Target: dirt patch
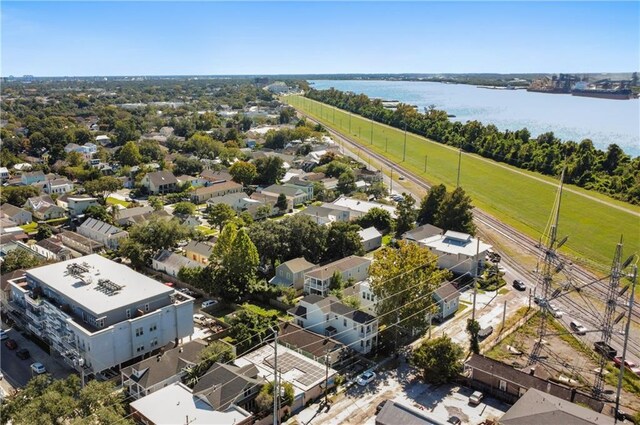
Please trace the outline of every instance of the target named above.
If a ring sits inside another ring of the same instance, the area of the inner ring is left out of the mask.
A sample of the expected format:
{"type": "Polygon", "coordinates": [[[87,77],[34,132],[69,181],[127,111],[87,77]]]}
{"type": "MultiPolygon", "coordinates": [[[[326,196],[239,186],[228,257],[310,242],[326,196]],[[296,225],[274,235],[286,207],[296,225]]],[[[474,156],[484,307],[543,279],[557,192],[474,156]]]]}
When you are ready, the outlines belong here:
{"type": "MultiPolygon", "coordinates": [[[[569,380],[569,384],[589,394],[598,369],[598,358],[595,353],[572,335],[565,333],[565,329],[552,318],[548,318],[546,335],[539,353],[539,360],[536,366],[536,375],[554,380],[562,379],[569,380]]],[[[507,337],[500,343],[486,353],[487,356],[522,369],[526,369],[529,356],[538,340],[538,331],[540,323],[540,317],[537,313],[515,332],[507,337]]],[[[627,376],[625,382],[621,396],[621,405],[626,412],[637,411],[640,405],[640,378],[627,376]]],[[[618,374],[618,370],[609,364],[605,377],[605,392],[615,392],[618,374]]]]}

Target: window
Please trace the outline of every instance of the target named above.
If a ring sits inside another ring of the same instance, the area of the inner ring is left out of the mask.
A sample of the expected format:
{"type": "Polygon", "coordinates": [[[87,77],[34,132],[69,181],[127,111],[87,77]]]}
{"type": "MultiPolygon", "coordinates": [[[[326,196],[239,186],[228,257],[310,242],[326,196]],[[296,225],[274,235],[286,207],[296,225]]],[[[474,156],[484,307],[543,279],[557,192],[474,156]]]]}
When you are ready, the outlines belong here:
{"type": "Polygon", "coordinates": [[[362,298],[365,299],[366,299],[366,293],[363,292],[362,294],[362,298]]]}
{"type": "Polygon", "coordinates": [[[144,345],[140,345],[142,346],[138,346],[136,349],[136,352],[143,352],[144,350],[144,345]]]}
{"type": "Polygon", "coordinates": [[[145,305],[145,312],[148,312],[149,310],[149,305],[147,302],[145,305]]]}
{"type": "Polygon", "coordinates": [[[362,340],[360,340],[360,346],[363,347],[364,347],[364,344],[362,340]]]}
{"type": "Polygon", "coordinates": [[[101,319],[97,321],[97,326],[101,328],[105,327],[104,326],[104,319],[101,319]]]}
{"type": "Polygon", "coordinates": [[[152,324],[149,329],[150,332],[152,332],[156,330],[157,330],[157,326],[156,324],[152,324]]]}
{"type": "Polygon", "coordinates": [[[136,328],[136,337],[142,336],[144,334],[143,329],[142,327],[138,327],[140,328],[136,328]]]}
{"type": "Polygon", "coordinates": [[[347,321],[345,317],[343,320],[343,326],[346,327],[347,325],[347,321]]]}
{"type": "Polygon", "coordinates": [[[150,346],[153,347],[158,345],[158,340],[159,339],[155,338],[150,342],[150,346]]]}
{"type": "Polygon", "coordinates": [[[506,382],[507,381],[501,380],[499,382],[499,389],[502,391],[506,391],[507,387],[506,382]]]}
{"type": "Polygon", "coordinates": [[[366,342],[366,346],[369,347],[371,344],[371,340],[367,340],[366,342]]]}
{"type": "Polygon", "coordinates": [[[126,309],[126,317],[127,319],[131,318],[131,311],[130,309],[126,309]]]}
{"type": "Polygon", "coordinates": [[[297,325],[301,327],[304,327],[303,322],[302,320],[298,319],[297,321],[297,325]]]}
{"type": "Polygon", "coordinates": [[[326,314],[326,320],[328,323],[329,319],[329,314],[326,314]]]}

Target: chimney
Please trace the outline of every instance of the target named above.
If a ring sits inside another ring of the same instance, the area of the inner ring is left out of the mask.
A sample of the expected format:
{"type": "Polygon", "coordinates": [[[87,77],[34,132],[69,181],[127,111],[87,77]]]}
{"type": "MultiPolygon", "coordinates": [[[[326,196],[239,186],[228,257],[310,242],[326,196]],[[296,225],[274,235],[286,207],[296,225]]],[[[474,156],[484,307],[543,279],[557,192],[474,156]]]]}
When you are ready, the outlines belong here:
{"type": "Polygon", "coordinates": [[[162,354],[159,354],[156,356],[157,362],[160,362],[162,357],[162,354]]]}
{"type": "Polygon", "coordinates": [[[535,367],[531,367],[530,370],[529,374],[532,376],[536,375],[535,374],[535,369],[536,371],[535,367]]]}

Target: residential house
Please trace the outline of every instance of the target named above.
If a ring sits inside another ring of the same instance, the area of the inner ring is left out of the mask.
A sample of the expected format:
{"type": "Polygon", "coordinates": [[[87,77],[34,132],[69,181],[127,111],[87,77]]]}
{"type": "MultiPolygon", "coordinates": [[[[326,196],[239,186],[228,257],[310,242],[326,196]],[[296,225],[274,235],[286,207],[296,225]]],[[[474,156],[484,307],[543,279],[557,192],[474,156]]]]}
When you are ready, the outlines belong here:
{"type": "Polygon", "coordinates": [[[90,159],[97,151],[97,145],[93,143],[88,142],[81,146],[74,143],[70,143],[66,145],[64,149],[66,153],[75,152],[82,154],[85,158],[90,159]]]}
{"type": "Polygon", "coordinates": [[[122,226],[127,226],[135,224],[138,222],[138,217],[154,212],[154,208],[150,206],[143,206],[139,207],[136,207],[116,210],[118,211],[115,214],[115,224],[122,226]]]}
{"type": "Polygon", "coordinates": [[[189,183],[191,187],[195,188],[200,187],[207,185],[208,181],[205,179],[201,177],[195,177],[186,175],[182,175],[177,177],[178,184],[182,185],[186,183],[189,183]]]}
{"type": "Polygon", "coordinates": [[[238,193],[242,191],[242,185],[231,181],[224,181],[226,182],[216,183],[206,187],[200,187],[192,192],[192,199],[194,203],[199,204],[203,203],[208,200],[212,198],[234,193],[238,193]]]}
{"type": "Polygon", "coordinates": [[[426,247],[432,252],[438,256],[438,266],[443,269],[447,269],[459,275],[469,275],[474,277],[483,272],[486,253],[491,247],[468,234],[452,231],[448,231],[443,235],[437,235],[423,239],[418,241],[419,244],[426,247]]]}
{"type": "Polygon", "coordinates": [[[290,321],[279,321],[278,343],[284,346],[316,361],[323,363],[327,360],[330,366],[336,368],[345,363],[355,351],[346,347],[338,341],[305,329],[290,321]]]}
{"type": "Polygon", "coordinates": [[[190,259],[199,263],[206,266],[212,253],[213,245],[203,242],[193,241],[192,239],[184,248],[186,258],[190,259]]]}
{"type": "Polygon", "coordinates": [[[128,237],[128,232],[120,228],[93,218],[87,218],[77,229],[77,233],[99,242],[109,249],[114,250],[118,248],[120,239],[128,237]]]}
{"type": "Polygon", "coordinates": [[[317,265],[307,261],[304,257],[300,257],[282,263],[276,267],[275,276],[268,282],[272,285],[288,287],[292,287],[298,291],[302,290],[304,286],[304,274],[308,271],[315,269],[317,265]]]}
{"type": "Polygon", "coordinates": [[[74,190],[74,184],[69,180],[65,178],[57,178],[59,179],[48,180],[43,187],[44,192],[48,194],[54,194],[58,195],[70,192],[74,190]]]}
{"type": "Polygon", "coordinates": [[[174,277],[177,277],[179,272],[183,268],[192,268],[201,267],[203,264],[167,250],[161,250],[152,260],[152,268],[155,270],[160,271],[174,277]]]}
{"type": "Polygon", "coordinates": [[[8,203],[4,203],[0,208],[0,215],[4,217],[8,218],[18,225],[22,225],[30,223],[32,220],[32,216],[31,212],[19,207],[13,205],[8,203]]]}
{"type": "Polygon", "coordinates": [[[47,179],[43,171],[39,170],[38,171],[30,172],[23,172],[21,176],[21,181],[23,185],[31,185],[36,183],[43,182],[47,179]]]}
{"type": "Polygon", "coordinates": [[[378,319],[370,314],[343,304],[338,298],[333,296],[325,297],[318,295],[307,295],[296,306],[288,311],[297,325],[321,335],[332,337],[345,345],[363,354],[369,353],[376,345],[378,333],[378,319]]]}
{"type": "Polygon", "coordinates": [[[364,280],[344,289],[343,292],[344,297],[351,296],[356,298],[359,300],[360,310],[364,311],[376,317],[376,297],[371,288],[369,280],[364,280]]]}
{"type": "Polygon", "coordinates": [[[102,243],[98,242],[72,231],[64,231],[56,235],[59,241],[64,245],[82,254],[92,254],[100,251],[104,246],[102,243]]]}
{"type": "Polygon", "coordinates": [[[99,204],[98,198],[92,197],[85,195],[75,195],[66,197],[67,207],[71,217],[76,217],[84,214],[85,210],[91,206],[98,206],[99,204]]]}
{"type": "Polygon", "coordinates": [[[309,206],[299,213],[300,214],[306,215],[312,218],[315,223],[322,225],[327,225],[334,222],[348,222],[351,218],[351,213],[349,209],[333,205],[334,204],[326,203],[322,205],[311,205],[309,206]]]}
{"type": "Polygon", "coordinates": [[[351,280],[358,282],[368,278],[368,272],[371,260],[364,257],[354,256],[350,256],[316,268],[305,273],[304,288],[304,293],[309,294],[318,294],[324,296],[328,295],[329,289],[329,284],[335,272],[339,273],[344,281],[351,280]]]}
{"type": "Polygon", "coordinates": [[[438,308],[438,310],[433,317],[435,319],[441,322],[453,316],[458,310],[460,293],[456,287],[450,282],[446,282],[439,287],[433,294],[433,298],[438,308]]]}
{"type": "Polygon", "coordinates": [[[252,364],[248,364],[241,367],[229,364],[225,364],[216,362],[209,369],[206,374],[199,378],[193,389],[193,393],[204,399],[213,407],[217,410],[223,411],[233,405],[238,406],[247,410],[255,410],[255,398],[266,381],[259,376],[259,372],[256,366],[252,364]]]}
{"type": "MultiPolygon", "coordinates": [[[[334,379],[337,373],[333,368],[327,368],[324,363],[320,363],[281,344],[277,346],[277,359],[279,375],[283,381],[291,383],[294,391],[294,399],[290,410],[295,413],[302,409],[306,405],[323,394],[325,381],[327,379],[330,387],[334,386],[334,379]]],[[[274,380],[273,368],[274,350],[273,344],[267,344],[235,360],[233,364],[242,368],[253,364],[258,370],[258,375],[268,382],[274,380]]]]}
{"type": "Polygon", "coordinates": [[[0,167],[0,180],[5,181],[3,180],[7,180],[10,178],[10,174],[8,169],[6,168],[8,167],[0,167]]]}
{"type": "Polygon", "coordinates": [[[341,196],[333,202],[334,205],[341,206],[349,209],[355,212],[357,212],[363,215],[373,208],[379,208],[385,210],[390,213],[392,218],[396,218],[396,211],[395,207],[371,201],[365,201],[357,199],[344,196],[341,196]]]}
{"type": "Polygon", "coordinates": [[[288,209],[291,209],[297,206],[313,200],[313,185],[308,186],[304,186],[296,184],[288,184],[280,185],[274,184],[263,189],[259,192],[268,195],[279,197],[282,193],[286,196],[288,204],[288,209]]]}
{"type": "Polygon", "coordinates": [[[581,403],[590,407],[600,413],[604,406],[603,402],[592,398],[590,394],[586,394],[575,389],[538,376],[538,370],[532,367],[527,370],[519,370],[512,366],[479,354],[473,354],[465,363],[465,374],[468,383],[471,387],[508,403],[513,404],[531,388],[573,403],[581,403]]]}
{"type": "Polygon", "coordinates": [[[393,400],[386,400],[382,408],[375,418],[375,425],[395,425],[399,424],[410,425],[446,425],[445,423],[433,418],[431,415],[426,412],[393,400]]]}
{"type": "Polygon", "coordinates": [[[85,373],[98,373],[147,354],[175,341],[179,342],[193,333],[193,299],[124,265],[117,263],[97,254],[93,254],[76,259],[64,261],[31,269],[26,272],[25,278],[11,281],[10,317],[23,329],[41,339],[49,341],[52,352],[78,371],[82,367],[85,373]]]}
{"type": "Polygon", "coordinates": [[[225,182],[234,180],[229,172],[222,170],[218,171],[210,170],[203,170],[200,174],[200,178],[205,180],[209,183],[206,185],[225,182]]]}
{"type": "Polygon", "coordinates": [[[250,197],[242,191],[235,193],[230,193],[226,195],[210,198],[207,202],[208,205],[215,205],[219,203],[223,203],[230,206],[232,208],[239,214],[246,211],[255,219],[259,216],[258,212],[263,213],[261,207],[265,206],[269,207],[266,214],[267,217],[277,214],[279,211],[275,206],[275,201],[271,203],[271,200],[264,201],[264,198],[260,199],[259,197],[250,197]]]}
{"type": "Polygon", "coordinates": [[[145,174],[141,182],[142,186],[146,188],[150,194],[165,194],[177,191],[177,179],[169,170],[161,170],[145,174]]]}
{"type": "Polygon", "coordinates": [[[148,425],[182,424],[186,421],[191,425],[230,424],[239,425],[248,425],[253,423],[253,415],[237,406],[232,405],[223,411],[218,411],[207,402],[203,397],[196,395],[184,384],[177,382],[166,386],[161,389],[130,404],[131,415],[136,423],[148,425]]]}
{"type": "Polygon", "coordinates": [[[39,220],[51,220],[65,217],[66,213],[65,209],[58,206],[49,195],[35,196],[37,197],[28,198],[23,208],[30,210],[35,218],[39,220]]]}
{"type": "Polygon", "coordinates": [[[425,239],[435,236],[443,234],[443,229],[437,227],[430,224],[424,224],[406,232],[402,235],[402,239],[411,242],[418,242],[425,239]]]}
{"type": "Polygon", "coordinates": [[[180,382],[187,376],[189,369],[200,361],[200,352],[208,345],[204,341],[197,339],[180,346],[166,350],[132,365],[121,370],[122,382],[128,396],[135,400],[139,399],[174,383],[180,382]]]}
{"type": "Polygon", "coordinates": [[[382,244],[382,234],[373,226],[368,228],[360,230],[358,233],[361,237],[363,248],[367,252],[380,248],[382,244]]]}
{"type": "Polygon", "coordinates": [[[96,143],[103,146],[109,145],[111,142],[110,138],[106,135],[99,135],[95,137],[96,143]]]}
{"type": "Polygon", "coordinates": [[[616,422],[613,417],[602,414],[590,409],[538,390],[534,388],[530,388],[526,392],[497,422],[501,425],[549,424],[601,425],[614,425],[616,422]]]}
{"type": "Polygon", "coordinates": [[[30,246],[32,250],[43,256],[48,260],[57,261],[63,261],[71,259],[72,255],[71,251],[67,248],[59,241],[57,237],[53,236],[47,239],[41,240],[30,246]]]}

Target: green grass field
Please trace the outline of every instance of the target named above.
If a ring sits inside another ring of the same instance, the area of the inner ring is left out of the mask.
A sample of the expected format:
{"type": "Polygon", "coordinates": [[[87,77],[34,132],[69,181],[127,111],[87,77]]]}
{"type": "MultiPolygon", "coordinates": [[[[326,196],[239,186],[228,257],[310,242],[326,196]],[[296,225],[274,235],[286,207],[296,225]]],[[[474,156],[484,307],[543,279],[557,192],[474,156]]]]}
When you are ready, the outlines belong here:
{"type": "Polygon", "coordinates": [[[106,199],[106,203],[109,204],[114,204],[121,205],[126,208],[128,208],[129,207],[131,203],[114,197],[109,197],[106,199]]]}
{"type": "MultiPolygon", "coordinates": [[[[539,239],[548,222],[557,189],[557,179],[530,172],[465,153],[461,159],[460,184],[472,198],[475,205],[535,239],[539,239]]],[[[640,251],[640,216],[640,207],[615,200],[601,194],[571,186],[566,186],[577,193],[564,191],[559,226],[559,235],[569,235],[569,240],[563,249],[578,261],[604,271],[610,267],[616,244],[623,234],[626,254],[640,251]],[[619,206],[629,211],[618,210],[612,206],[619,206]],[[583,195],[602,200],[604,204],[583,195]]],[[[403,131],[386,126],[300,96],[287,96],[282,99],[325,125],[351,137],[355,141],[395,161],[401,166],[423,177],[429,183],[444,183],[450,189],[456,186],[458,153],[455,149],[410,133],[406,134],[406,153],[404,153],[405,136],[403,131]]]]}

